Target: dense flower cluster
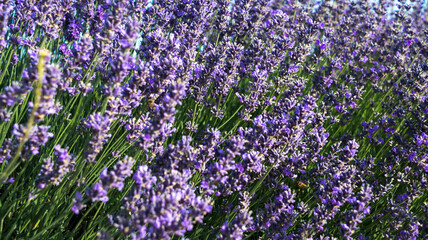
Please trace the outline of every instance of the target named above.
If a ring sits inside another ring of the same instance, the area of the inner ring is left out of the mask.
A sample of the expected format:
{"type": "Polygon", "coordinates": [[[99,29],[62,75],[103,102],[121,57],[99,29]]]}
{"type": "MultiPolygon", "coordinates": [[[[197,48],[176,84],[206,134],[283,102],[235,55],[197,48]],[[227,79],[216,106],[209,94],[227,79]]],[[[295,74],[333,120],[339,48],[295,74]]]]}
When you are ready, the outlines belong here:
{"type": "Polygon", "coordinates": [[[101,239],[428,239],[428,9],[425,1],[381,1],[209,0],[74,0],[44,1],[0,0],[0,217],[0,238],[91,238],[97,235],[101,239]]]}

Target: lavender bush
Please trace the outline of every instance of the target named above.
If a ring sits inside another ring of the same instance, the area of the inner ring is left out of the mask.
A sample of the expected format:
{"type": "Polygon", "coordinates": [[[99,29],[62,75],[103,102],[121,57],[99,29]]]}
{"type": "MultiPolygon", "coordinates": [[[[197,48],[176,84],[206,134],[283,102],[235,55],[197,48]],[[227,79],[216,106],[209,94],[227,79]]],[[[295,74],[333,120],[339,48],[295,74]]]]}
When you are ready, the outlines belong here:
{"type": "Polygon", "coordinates": [[[426,1],[371,1],[181,0],[82,0],[34,1],[0,0],[0,239],[372,239],[428,239],[428,14],[426,1]]]}

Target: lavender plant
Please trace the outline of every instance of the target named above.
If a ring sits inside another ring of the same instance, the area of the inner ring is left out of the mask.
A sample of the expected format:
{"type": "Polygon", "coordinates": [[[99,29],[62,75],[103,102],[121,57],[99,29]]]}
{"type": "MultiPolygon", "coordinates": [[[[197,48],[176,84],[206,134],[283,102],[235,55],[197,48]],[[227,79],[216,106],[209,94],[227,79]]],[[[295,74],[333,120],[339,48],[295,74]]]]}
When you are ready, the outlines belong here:
{"type": "Polygon", "coordinates": [[[214,0],[149,0],[74,0],[44,1],[0,0],[0,239],[428,239],[428,14],[426,1],[378,1],[214,0]]]}

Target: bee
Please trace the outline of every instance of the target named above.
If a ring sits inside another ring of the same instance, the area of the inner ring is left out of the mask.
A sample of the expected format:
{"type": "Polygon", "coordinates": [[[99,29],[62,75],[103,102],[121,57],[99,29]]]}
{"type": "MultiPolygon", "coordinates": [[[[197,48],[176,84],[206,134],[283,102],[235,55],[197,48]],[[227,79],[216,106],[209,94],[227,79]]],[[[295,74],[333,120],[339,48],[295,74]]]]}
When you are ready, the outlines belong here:
{"type": "Polygon", "coordinates": [[[308,187],[306,184],[300,181],[297,183],[297,184],[300,189],[307,189],[308,187]]]}
{"type": "Polygon", "coordinates": [[[154,106],[154,102],[155,102],[154,98],[149,98],[147,102],[147,104],[149,108],[153,108],[154,106]]]}

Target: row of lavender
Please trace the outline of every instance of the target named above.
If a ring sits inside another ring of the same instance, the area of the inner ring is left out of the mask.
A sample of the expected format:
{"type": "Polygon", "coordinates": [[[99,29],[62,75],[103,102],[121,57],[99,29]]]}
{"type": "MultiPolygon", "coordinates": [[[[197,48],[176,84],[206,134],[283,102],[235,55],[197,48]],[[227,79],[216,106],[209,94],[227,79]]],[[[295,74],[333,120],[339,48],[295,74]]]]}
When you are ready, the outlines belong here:
{"type": "Polygon", "coordinates": [[[247,0],[170,0],[42,1],[0,0],[0,239],[90,239],[94,238],[169,239],[427,239],[428,231],[428,14],[422,1],[352,1],[342,0],[326,2],[247,0]]]}

